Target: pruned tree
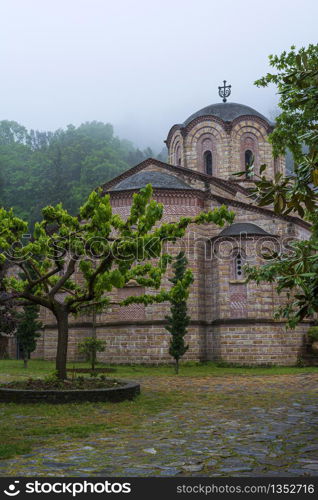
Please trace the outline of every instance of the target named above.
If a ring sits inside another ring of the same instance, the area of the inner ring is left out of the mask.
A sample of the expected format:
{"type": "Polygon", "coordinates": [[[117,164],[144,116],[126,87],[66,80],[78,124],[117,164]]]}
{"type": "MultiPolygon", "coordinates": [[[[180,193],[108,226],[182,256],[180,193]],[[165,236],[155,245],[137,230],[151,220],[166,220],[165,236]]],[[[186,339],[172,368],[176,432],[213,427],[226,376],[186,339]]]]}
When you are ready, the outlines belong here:
{"type": "Polygon", "coordinates": [[[174,285],[170,295],[170,302],[171,306],[170,311],[170,315],[166,316],[167,324],[166,329],[171,335],[169,353],[175,360],[175,371],[177,375],[179,372],[179,359],[185,354],[189,347],[185,342],[184,338],[187,332],[187,328],[190,322],[190,318],[187,313],[187,301],[189,294],[189,288],[193,281],[193,276],[191,270],[187,268],[188,262],[184,252],[180,252],[176,257],[172,267],[173,267],[174,275],[169,281],[174,285]]]}
{"type": "Polygon", "coordinates": [[[35,225],[32,239],[21,247],[21,238],[27,231],[27,223],[14,216],[13,212],[0,209],[0,262],[13,261],[25,277],[9,276],[2,281],[7,294],[14,295],[18,304],[32,303],[46,308],[52,312],[56,319],[58,332],[57,344],[56,369],[59,379],[65,379],[66,375],[69,317],[93,310],[99,312],[107,308],[110,301],[108,293],[114,288],[123,288],[132,278],[140,285],[156,291],[143,297],[147,303],[160,302],[167,299],[167,290],[160,290],[161,282],[171,258],[164,250],[164,242],[174,242],[183,237],[189,224],[215,223],[221,226],[226,222],[232,223],[235,215],[224,206],[192,217],[182,217],[177,222],[159,224],[163,211],[163,205],[152,199],[152,187],[149,185],[134,194],[129,216],[125,220],[117,214],[113,214],[109,194],[102,195],[101,191],[94,191],[80,210],[79,217],[72,217],[60,204],[42,209],[43,220],[35,225]],[[76,272],[81,272],[82,280],[76,279],[76,272]]]}

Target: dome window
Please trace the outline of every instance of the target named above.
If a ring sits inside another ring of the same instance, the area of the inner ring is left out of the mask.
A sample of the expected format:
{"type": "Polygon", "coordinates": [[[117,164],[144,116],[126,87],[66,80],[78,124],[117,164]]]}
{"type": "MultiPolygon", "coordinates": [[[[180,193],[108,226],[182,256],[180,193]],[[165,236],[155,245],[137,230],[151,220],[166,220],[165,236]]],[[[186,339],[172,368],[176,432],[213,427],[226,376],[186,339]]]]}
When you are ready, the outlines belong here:
{"type": "Polygon", "coordinates": [[[176,145],[175,152],[175,165],[177,166],[181,166],[181,157],[182,157],[180,144],[179,143],[176,145]]]}
{"type": "Polygon", "coordinates": [[[249,178],[253,176],[253,171],[252,167],[254,166],[254,157],[253,152],[249,149],[245,151],[245,163],[246,177],[249,178]]]}
{"type": "Polygon", "coordinates": [[[204,169],[206,174],[208,175],[212,175],[212,155],[211,151],[205,151],[203,156],[204,160],[204,169]]]}

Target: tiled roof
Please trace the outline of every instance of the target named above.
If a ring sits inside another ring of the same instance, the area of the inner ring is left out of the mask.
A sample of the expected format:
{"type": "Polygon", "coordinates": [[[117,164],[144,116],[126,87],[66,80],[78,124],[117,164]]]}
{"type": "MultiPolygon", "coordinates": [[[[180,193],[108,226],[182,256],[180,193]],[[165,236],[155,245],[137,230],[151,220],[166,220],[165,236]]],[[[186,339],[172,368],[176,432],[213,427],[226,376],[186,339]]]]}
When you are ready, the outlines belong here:
{"type": "Polygon", "coordinates": [[[137,190],[147,185],[147,184],[151,184],[153,188],[176,189],[191,189],[191,187],[180,179],[178,177],[161,172],[149,171],[141,171],[122,180],[110,190],[112,191],[119,191],[135,189],[137,190]]]}
{"type": "Polygon", "coordinates": [[[194,119],[202,116],[211,115],[215,116],[221,119],[225,122],[230,122],[239,117],[244,116],[256,116],[264,120],[271,125],[272,125],[271,121],[263,115],[254,109],[248,106],[237,103],[229,102],[224,103],[219,103],[210,105],[203,108],[193,114],[187,118],[183,124],[183,126],[187,126],[194,119]]]}

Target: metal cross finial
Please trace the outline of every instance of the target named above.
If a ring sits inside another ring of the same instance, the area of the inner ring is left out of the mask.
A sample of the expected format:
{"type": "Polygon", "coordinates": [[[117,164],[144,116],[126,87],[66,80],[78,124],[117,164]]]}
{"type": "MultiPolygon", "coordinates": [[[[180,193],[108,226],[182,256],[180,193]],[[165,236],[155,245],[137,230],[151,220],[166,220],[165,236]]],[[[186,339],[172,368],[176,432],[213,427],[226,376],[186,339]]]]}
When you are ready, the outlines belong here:
{"type": "Polygon", "coordinates": [[[226,85],[226,81],[224,79],[223,86],[223,87],[220,86],[218,87],[219,91],[219,95],[222,99],[223,97],[223,100],[224,104],[227,100],[226,98],[231,94],[231,85],[226,85]]]}

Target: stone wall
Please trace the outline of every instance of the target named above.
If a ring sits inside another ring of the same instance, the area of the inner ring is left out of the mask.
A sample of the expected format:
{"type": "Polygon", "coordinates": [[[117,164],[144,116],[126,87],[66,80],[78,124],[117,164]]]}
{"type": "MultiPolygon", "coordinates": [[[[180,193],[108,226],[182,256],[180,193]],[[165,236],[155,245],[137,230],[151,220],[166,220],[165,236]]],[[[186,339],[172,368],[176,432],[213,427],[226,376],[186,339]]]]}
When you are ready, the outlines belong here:
{"type": "Polygon", "coordinates": [[[247,365],[257,365],[261,364],[270,365],[296,365],[299,358],[304,354],[305,344],[305,335],[309,325],[307,324],[301,324],[294,330],[286,330],[286,323],[281,323],[271,322],[267,323],[263,320],[259,319],[258,321],[252,321],[248,324],[231,322],[209,327],[207,331],[207,359],[247,365]]]}
{"type": "MultiPolygon", "coordinates": [[[[101,361],[117,364],[134,363],[156,364],[173,362],[173,358],[169,355],[169,349],[170,335],[165,329],[162,320],[151,324],[146,324],[142,322],[112,325],[99,326],[97,329],[97,337],[107,342],[107,346],[105,352],[99,353],[98,358],[101,361]]],[[[205,360],[205,328],[198,326],[190,325],[188,329],[188,333],[185,340],[189,345],[189,349],[183,358],[184,360],[199,361],[205,360]]]]}
{"type": "MultiPolygon", "coordinates": [[[[213,245],[222,229],[212,224],[189,227],[184,239],[174,244],[169,243],[168,251],[175,255],[182,249],[186,252],[194,277],[188,302],[188,310],[191,322],[186,340],[191,347],[183,359],[196,361],[211,359],[246,364],[295,364],[302,349],[304,333],[308,325],[302,325],[293,333],[285,333],[285,324],[273,322],[274,308],[283,303],[284,296],[277,296],[273,284],[246,283],[245,279],[236,279],[233,273],[233,254],[228,258],[214,256],[213,245]]],[[[133,285],[120,291],[114,290],[111,294],[111,304],[107,311],[96,316],[95,321],[91,315],[70,319],[68,360],[81,360],[77,347],[78,341],[87,336],[96,335],[107,342],[106,352],[98,354],[100,360],[112,363],[161,363],[172,362],[168,352],[170,336],[164,327],[164,318],[169,312],[169,304],[133,305],[122,309],[117,303],[127,295],[143,293],[143,288],[133,285]]],[[[202,180],[193,178],[191,186],[198,191],[182,190],[178,191],[154,190],[154,197],[164,205],[163,222],[177,221],[183,215],[194,216],[204,209],[208,210],[219,206],[223,202],[219,195],[228,196],[225,203],[236,212],[235,222],[252,222],[280,240],[287,236],[306,238],[307,230],[282,217],[276,216],[269,211],[237,202],[235,192],[231,195],[219,185],[205,185],[202,180]]],[[[57,332],[53,314],[43,311],[41,318],[46,326],[33,357],[54,360],[56,353],[57,332]]],[[[244,259],[251,264],[262,264],[259,248],[255,249],[264,238],[230,238],[233,249],[240,249],[244,254],[244,259]]],[[[113,211],[124,217],[129,214],[132,192],[112,194],[113,211]]],[[[157,165],[148,165],[147,170],[160,169],[157,165]]],[[[168,275],[163,282],[163,287],[169,286],[168,275]]],[[[272,238],[266,238],[266,245],[270,244],[272,238]]],[[[79,273],[77,279],[82,280],[79,273]]],[[[185,175],[184,180],[189,183],[185,175]]]]}

